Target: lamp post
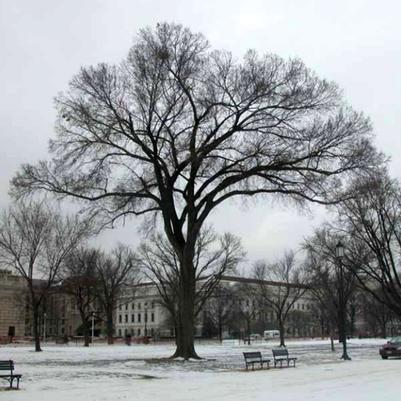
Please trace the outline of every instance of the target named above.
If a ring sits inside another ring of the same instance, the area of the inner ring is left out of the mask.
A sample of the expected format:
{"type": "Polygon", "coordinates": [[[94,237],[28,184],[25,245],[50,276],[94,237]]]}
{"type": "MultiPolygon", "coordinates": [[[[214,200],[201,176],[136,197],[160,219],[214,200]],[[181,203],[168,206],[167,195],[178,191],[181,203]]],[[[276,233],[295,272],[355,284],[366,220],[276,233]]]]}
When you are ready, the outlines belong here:
{"type": "Polygon", "coordinates": [[[340,240],[336,246],[336,257],[338,261],[338,274],[339,286],[338,290],[339,304],[339,309],[338,313],[339,321],[339,336],[342,341],[343,349],[343,353],[340,359],[347,360],[351,360],[347,353],[346,330],[346,300],[344,294],[344,267],[342,261],[344,254],[344,247],[340,240]]]}

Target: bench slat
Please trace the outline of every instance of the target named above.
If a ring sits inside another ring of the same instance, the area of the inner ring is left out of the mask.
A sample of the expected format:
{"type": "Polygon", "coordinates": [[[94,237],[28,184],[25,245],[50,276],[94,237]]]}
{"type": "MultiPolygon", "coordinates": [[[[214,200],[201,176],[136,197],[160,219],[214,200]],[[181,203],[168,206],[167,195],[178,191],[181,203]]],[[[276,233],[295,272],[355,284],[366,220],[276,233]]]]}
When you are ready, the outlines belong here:
{"type": "Polygon", "coordinates": [[[252,366],[252,370],[254,370],[254,367],[255,363],[260,363],[261,368],[263,368],[263,366],[264,362],[267,366],[268,369],[269,367],[270,360],[268,359],[263,359],[261,353],[262,352],[243,352],[244,357],[246,366],[246,370],[248,370],[248,366],[250,365],[252,366]]]}
{"type": "Polygon", "coordinates": [[[298,359],[295,357],[289,357],[288,349],[284,348],[279,348],[277,349],[272,349],[273,356],[274,360],[274,366],[276,367],[278,362],[279,364],[280,362],[280,367],[284,366],[282,365],[283,361],[287,361],[287,367],[291,366],[290,365],[290,362],[293,362],[293,366],[295,367],[295,361],[298,359]]]}
{"type": "Polygon", "coordinates": [[[14,369],[14,362],[11,360],[1,360],[0,363],[0,371],[5,371],[7,370],[11,373],[7,374],[0,374],[0,378],[8,380],[11,389],[13,386],[14,380],[18,381],[17,382],[17,390],[19,387],[19,381],[23,375],[19,374],[15,374],[13,373],[14,369]]]}

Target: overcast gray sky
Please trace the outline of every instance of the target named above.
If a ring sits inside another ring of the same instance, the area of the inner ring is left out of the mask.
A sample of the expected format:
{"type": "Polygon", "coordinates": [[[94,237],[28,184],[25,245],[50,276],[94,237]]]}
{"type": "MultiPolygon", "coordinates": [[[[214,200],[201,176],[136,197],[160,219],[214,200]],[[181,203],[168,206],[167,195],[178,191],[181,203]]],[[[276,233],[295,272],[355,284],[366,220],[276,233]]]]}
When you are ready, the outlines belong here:
{"type": "MultiPolygon", "coordinates": [[[[21,163],[31,162],[47,157],[47,141],[53,134],[54,119],[53,98],[59,91],[66,89],[68,82],[81,66],[103,62],[116,63],[125,57],[138,29],[164,21],[181,23],[205,34],[214,48],[225,48],[240,57],[249,47],[261,52],[273,52],[285,57],[299,57],[321,77],[336,81],[343,88],[346,100],[356,109],[361,110],[371,117],[376,135],[378,147],[391,157],[390,169],[393,176],[400,177],[401,159],[401,29],[400,19],[401,5],[400,1],[324,0],[247,0],[159,1],[131,0],[0,0],[0,132],[2,145],[0,149],[0,207],[4,207],[10,202],[7,194],[9,181],[21,163]]],[[[213,222],[218,231],[230,231],[241,236],[250,260],[277,257],[286,249],[295,248],[321,219],[324,210],[314,208],[313,214],[301,214],[291,209],[260,202],[243,207],[238,204],[224,205],[213,217],[213,222]]],[[[105,233],[99,241],[109,246],[118,240],[133,244],[137,244],[136,223],[131,221],[124,228],[105,233]]]]}

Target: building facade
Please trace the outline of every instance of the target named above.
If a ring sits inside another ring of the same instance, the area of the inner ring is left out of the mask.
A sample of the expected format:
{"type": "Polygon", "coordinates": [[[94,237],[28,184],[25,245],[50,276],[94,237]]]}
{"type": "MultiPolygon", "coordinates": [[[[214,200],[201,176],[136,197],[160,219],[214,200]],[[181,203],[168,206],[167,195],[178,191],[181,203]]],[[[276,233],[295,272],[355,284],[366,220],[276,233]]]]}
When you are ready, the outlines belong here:
{"type": "Polygon", "coordinates": [[[6,270],[0,270],[0,341],[5,342],[9,341],[9,337],[22,337],[25,335],[26,319],[26,295],[25,288],[26,288],[24,279],[18,276],[12,275],[10,271],[6,270]]]}
{"type": "MultiPolygon", "coordinates": [[[[264,330],[277,329],[277,323],[273,311],[261,303],[255,295],[255,291],[237,291],[244,284],[255,287],[255,280],[238,277],[224,277],[221,281],[221,286],[230,289],[223,298],[216,292],[206,303],[201,314],[197,319],[194,336],[199,337],[212,337],[219,336],[219,332],[223,332],[223,337],[245,337],[249,332],[262,334],[264,330]],[[219,322],[219,314],[224,317],[219,322]]],[[[163,306],[155,285],[151,283],[138,285],[135,291],[130,291],[136,295],[123,295],[119,300],[115,318],[116,335],[122,337],[129,335],[133,337],[151,336],[155,338],[171,338],[175,336],[174,325],[169,313],[163,306]]],[[[301,298],[292,305],[286,325],[286,336],[296,337],[303,336],[314,336],[318,332],[317,323],[312,317],[312,301],[306,292],[301,298]]],[[[280,283],[270,283],[273,295],[276,289],[286,284],[280,283]]]]}

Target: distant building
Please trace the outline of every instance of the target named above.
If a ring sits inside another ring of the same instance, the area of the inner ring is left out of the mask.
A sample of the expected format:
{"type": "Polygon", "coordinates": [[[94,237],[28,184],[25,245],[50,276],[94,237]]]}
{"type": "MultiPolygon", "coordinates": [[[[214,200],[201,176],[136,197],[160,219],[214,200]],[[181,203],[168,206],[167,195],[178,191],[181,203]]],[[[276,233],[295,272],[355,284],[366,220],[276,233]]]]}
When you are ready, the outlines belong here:
{"type": "MultiPolygon", "coordinates": [[[[248,278],[224,276],[219,285],[229,290],[222,299],[218,292],[214,293],[205,304],[196,322],[194,336],[199,337],[245,337],[248,332],[261,335],[267,330],[277,330],[278,326],[272,309],[259,300],[252,289],[256,287],[257,280],[248,278]],[[230,310],[230,317],[219,320],[217,314],[230,310]]],[[[142,283],[127,291],[118,299],[114,315],[115,336],[120,337],[130,336],[135,337],[150,336],[156,338],[175,338],[175,329],[173,320],[162,302],[156,287],[153,283],[142,283]]],[[[0,342],[8,342],[10,335],[16,339],[32,335],[31,318],[25,279],[6,270],[0,270],[0,342]]],[[[61,285],[54,285],[44,300],[40,314],[39,330],[42,336],[48,338],[83,335],[81,318],[74,297],[64,292],[61,285]]],[[[303,337],[324,335],[319,319],[314,310],[314,303],[307,291],[291,308],[285,325],[286,337],[303,337]]],[[[355,309],[353,335],[376,335],[369,328],[360,307],[355,309]]],[[[96,301],[93,307],[94,335],[106,335],[104,315],[96,301]]],[[[393,335],[401,332],[400,319],[393,319],[387,324],[388,333],[393,335]]],[[[272,289],[272,295],[281,287],[289,284],[274,282],[266,282],[272,289]]]]}
{"type": "Polygon", "coordinates": [[[116,329],[115,334],[120,337],[130,335],[134,337],[150,336],[158,338],[163,337],[172,337],[175,335],[173,325],[166,310],[161,304],[158,292],[156,286],[151,283],[145,283],[136,286],[135,292],[135,296],[125,294],[120,297],[115,314],[114,320],[116,329]]]}
{"type": "Polygon", "coordinates": [[[26,315],[26,285],[24,279],[21,277],[13,275],[9,270],[0,270],[0,339],[2,342],[6,342],[10,336],[15,337],[22,337],[25,335],[26,315]]]}
{"type": "MultiPolygon", "coordinates": [[[[153,283],[142,283],[134,290],[127,293],[136,295],[121,295],[115,314],[115,334],[122,337],[128,335],[135,337],[150,336],[157,338],[174,337],[175,333],[174,325],[169,313],[163,305],[156,287],[153,283]]],[[[224,336],[241,336],[245,335],[246,318],[251,321],[252,332],[262,334],[264,330],[277,328],[272,311],[261,305],[252,293],[246,294],[242,292],[240,296],[236,295],[235,299],[223,300],[231,308],[233,318],[225,323],[223,328],[224,336]]],[[[286,325],[287,331],[286,335],[292,337],[317,335],[317,324],[311,317],[311,301],[309,296],[306,294],[293,305],[291,314],[286,325]]],[[[219,302],[216,295],[213,295],[204,306],[202,314],[198,317],[194,335],[198,337],[205,336],[212,336],[214,332],[210,325],[209,315],[215,311],[215,304],[219,302]]],[[[222,278],[221,285],[235,288],[242,284],[256,286],[256,280],[239,277],[227,277],[222,278]]],[[[285,285],[285,283],[269,282],[273,289],[285,285]]]]}

